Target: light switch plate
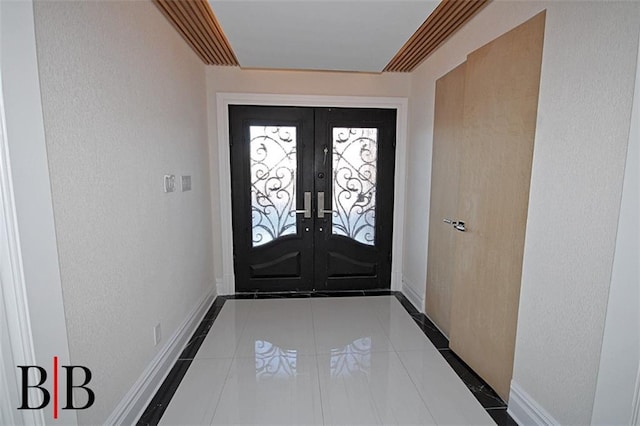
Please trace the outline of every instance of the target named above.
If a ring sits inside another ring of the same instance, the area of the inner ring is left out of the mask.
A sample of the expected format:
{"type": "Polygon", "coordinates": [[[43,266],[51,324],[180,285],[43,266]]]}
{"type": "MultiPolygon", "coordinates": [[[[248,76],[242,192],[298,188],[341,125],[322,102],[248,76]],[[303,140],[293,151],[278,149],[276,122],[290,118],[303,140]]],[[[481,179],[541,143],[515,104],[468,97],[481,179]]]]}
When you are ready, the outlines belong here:
{"type": "Polygon", "coordinates": [[[165,193],[174,192],[175,190],[175,175],[164,175],[164,191],[165,193]]]}
{"type": "Polygon", "coordinates": [[[191,176],[189,175],[183,175],[181,178],[181,187],[183,192],[192,190],[191,189],[191,176]]]}

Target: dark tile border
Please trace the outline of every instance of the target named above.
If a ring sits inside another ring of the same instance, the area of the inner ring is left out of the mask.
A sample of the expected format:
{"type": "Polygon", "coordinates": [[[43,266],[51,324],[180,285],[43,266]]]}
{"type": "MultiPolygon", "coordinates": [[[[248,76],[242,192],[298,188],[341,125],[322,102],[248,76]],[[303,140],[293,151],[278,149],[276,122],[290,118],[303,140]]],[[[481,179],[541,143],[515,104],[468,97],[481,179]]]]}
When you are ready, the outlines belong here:
{"type": "Polygon", "coordinates": [[[506,409],[507,406],[491,387],[480,377],[449,348],[440,352],[443,357],[471,391],[484,408],[488,410],[493,409],[506,409]]]}
{"type": "Polygon", "coordinates": [[[508,414],[506,407],[501,409],[487,409],[488,413],[496,423],[500,426],[519,426],[517,422],[508,414]]]}
{"type": "Polygon", "coordinates": [[[391,295],[395,295],[396,292],[384,289],[379,289],[375,290],[364,290],[342,291],[320,291],[284,292],[251,292],[237,293],[231,296],[227,296],[227,299],[266,299],[289,298],[301,298],[324,297],[347,297],[370,296],[391,295]]]}
{"type": "Polygon", "coordinates": [[[227,299],[223,296],[218,296],[214,301],[202,320],[200,324],[185,347],[174,365],[136,424],[142,426],[157,425],[185,375],[194,357],[201,345],[227,299]]]}
{"type": "Polygon", "coordinates": [[[419,312],[407,298],[400,292],[394,292],[395,296],[411,316],[427,337],[434,345],[452,368],[487,412],[499,426],[517,426],[517,424],[507,412],[507,405],[487,383],[481,378],[449,348],[449,341],[425,314],[419,312]]]}
{"type": "Polygon", "coordinates": [[[158,424],[197,352],[221,310],[226,300],[255,299],[296,298],[373,296],[390,295],[395,296],[427,337],[434,345],[480,403],[499,426],[518,426],[507,412],[507,406],[489,385],[449,349],[449,341],[425,315],[417,310],[401,292],[386,290],[359,290],[340,292],[286,292],[266,293],[262,292],[240,293],[230,296],[218,296],[215,300],[162,384],[136,424],[140,426],[154,425],[158,424]]]}

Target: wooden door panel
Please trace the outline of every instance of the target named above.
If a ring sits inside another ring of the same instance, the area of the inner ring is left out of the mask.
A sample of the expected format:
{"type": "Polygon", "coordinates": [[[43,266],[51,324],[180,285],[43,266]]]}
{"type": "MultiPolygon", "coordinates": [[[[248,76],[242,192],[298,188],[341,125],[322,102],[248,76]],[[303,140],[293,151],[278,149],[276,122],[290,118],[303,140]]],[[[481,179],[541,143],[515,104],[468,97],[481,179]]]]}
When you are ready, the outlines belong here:
{"type": "Polygon", "coordinates": [[[374,262],[361,262],[342,254],[330,252],[327,255],[327,275],[329,278],[350,277],[377,277],[377,264],[374,262]]]}
{"type": "Polygon", "coordinates": [[[445,218],[456,219],[458,198],[459,157],[461,153],[460,147],[462,138],[464,97],[465,62],[439,79],[436,84],[431,186],[426,297],[425,307],[427,314],[445,334],[449,336],[450,324],[451,298],[454,267],[455,236],[451,225],[444,222],[445,218]]]}
{"type": "Polygon", "coordinates": [[[312,108],[231,105],[229,109],[230,122],[234,261],[237,291],[293,291],[377,289],[390,288],[396,110],[383,109],[312,108]]]}
{"type": "Polygon", "coordinates": [[[451,314],[450,347],[497,391],[504,400],[508,399],[512,371],[529,192],[544,32],[545,12],[538,15],[469,55],[465,73],[463,150],[461,154],[458,218],[466,223],[467,232],[455,232],[455,267],[451,314]]]}
{"type": "Polygon", "coordinates": [[[315,159],[316,191],[325,193],[324,208],[331,211],[316,220],[315,246],[316,254],[314,279],[319,289],[338,290],[381,289],[390,287],[393,210],[396,111],[380,109],[318,108],[316,112],[316,154],[315,159]],[[324,155],[325,147],[328,155],[324,155]]]}
{"type": "Polygon", "coordinates": [[[302,270],[302,253],[299,251],[293,251],[274,259],[273,259],[263,263],[249,265],[251,278],[266,278],[281,277],[288,278],[301,276],[302,270]]]}
{"type": "Polygon", "coordinates": [[[233,105],[229,107],[230,125],[234,259],[237,291],[254,291],[311,290],[313,283],[313,250],[312,219],[294,211],[304,207],[304,193],[313,187],[312,166],[312,151],[304,147],[313,147],[313,110],[293,107],[268,107],[233,105]]]}

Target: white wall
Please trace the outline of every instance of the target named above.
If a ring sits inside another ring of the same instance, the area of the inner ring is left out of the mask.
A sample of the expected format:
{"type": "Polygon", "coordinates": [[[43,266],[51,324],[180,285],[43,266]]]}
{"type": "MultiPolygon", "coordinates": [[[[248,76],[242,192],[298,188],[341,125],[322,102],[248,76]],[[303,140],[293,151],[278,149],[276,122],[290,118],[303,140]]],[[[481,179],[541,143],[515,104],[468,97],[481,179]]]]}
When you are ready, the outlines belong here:
{"type": "Polygon", "coordinates": [[[544,51],[536,138],[535,142],[527,233],[524,256],[522,286],[513,379],[561,423],[589,423],[591,415],[601,348],[605,314],[611,275],[625,159],[627,151],[640,19],[640,2],[616,2],[578,3],[549,4],[544,51]]]}
{"type": "Polygon", "coordinates": [[[592,424],[632,424],[633,400],[636,383],[639,377],[640,349],[640,226],[638,222],[640,215],[640,56],[639,53],[636,78],[631,127],[626,163],[612,277],[609,295],[600,363],[592,420],[592,424]]]}
{"type": "Polygon", "coordinates": [[[432,141],[435,80],[466,59],[467,54],[546,8],[547,15],[536,138],[535,143],[513,381],[557,421],[563,424],[587,424],[591,419],[612,265],[629,128],[640,20],[640,2],[498,2],[490,4],[413,73],[411,103],[407,194],[421,194],[407,211],[405,243],[405,280],[423,295],[426,278],[428,195],[432,141]]]}
{"type": "Polygon", "coordinates": [[[225,238],[220,227],[221,222],[220,183],[220,176],[218,150],[218,133],[216,93],[237,93],[293,95],[342,96],[390,97],[408,97],[410,88],[410,76],[406,74],[376,74],[352,73],[295,71],[245,70],[229,67],[209,66],[207,70],[207,88],[211,179],[214,252],[216,279],[220,284],[230,280],[229,276],[223,277],[223,250],[231,251],[232,247],[224,247],[225,238]]]}
{"type": "Polygon", "coordinates": [[[91,367],[96,400],[94,407],[78,413],[80,424],[103,423],[162,346],[154,347],[152,328],[159,322],[166,340],[212,288],[213,277],[206,109],[205,67],[151,2],[66,2],[37,2],[34,7],[44,120],[71,362],[91,367]],[[163,194],[162,176],[167,173],[192,175],[193,191],[163,194]]]}

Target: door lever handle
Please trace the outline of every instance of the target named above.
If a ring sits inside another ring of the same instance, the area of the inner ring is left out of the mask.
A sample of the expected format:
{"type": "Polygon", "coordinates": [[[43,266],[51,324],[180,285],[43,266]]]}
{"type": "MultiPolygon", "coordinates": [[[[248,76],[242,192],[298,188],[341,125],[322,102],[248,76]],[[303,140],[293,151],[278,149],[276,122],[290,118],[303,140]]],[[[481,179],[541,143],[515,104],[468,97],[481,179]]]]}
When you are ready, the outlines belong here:
{"type": "Polygon", "coordinates": [[[464,232],[466,231],[465,222],[461,221],[454,221],[450,219],[446,218],[442,220],[444,223],[452,225],[455,229],[459,231],[464,232]]]}
{"type": "Polygon", "coordinates": [[[460,221],[453,223],[453,227],[457,230],[462,232],[466,232],[465,222],[461,221],[460,221]]]}
{"type": "Polygon", "coordinates": [[[318,210],[317,215],[318,218],[324,218],[325,213],[333,213],[332,209],[327,210],[324,208],[325,202],[325,193],[323,192],[318,192],[317,197],[318,198],[317,207],[318,210]]]}
{"type": "Polygon", "coordinates": [[[311,193],[310,191],[306,191],[305,193],[304,191],[304,209],[302,210],[295,210],[296,215],[301,213],[304,214],[304,218],[310,218],[312,217],[311,204],[311,193]]]}

